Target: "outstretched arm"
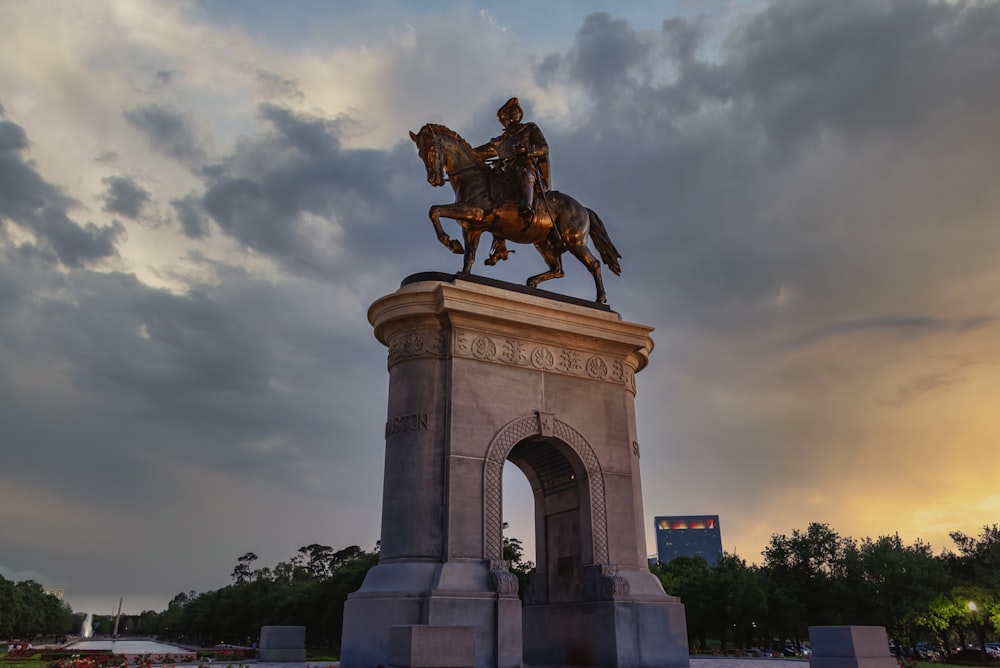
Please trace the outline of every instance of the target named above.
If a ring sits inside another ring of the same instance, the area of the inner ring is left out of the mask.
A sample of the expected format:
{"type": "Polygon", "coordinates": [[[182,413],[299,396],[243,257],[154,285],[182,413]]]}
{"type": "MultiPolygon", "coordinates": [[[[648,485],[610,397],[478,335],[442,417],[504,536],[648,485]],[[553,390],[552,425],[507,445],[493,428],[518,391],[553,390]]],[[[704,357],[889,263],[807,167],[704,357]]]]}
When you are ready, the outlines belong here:
{"type": "Polygon", "coordinates": [[[474,148],[473,152],[477,160],[484,162],[489,159],[499,157],[495,146],[491,141],[479,147],[474,148]]]}

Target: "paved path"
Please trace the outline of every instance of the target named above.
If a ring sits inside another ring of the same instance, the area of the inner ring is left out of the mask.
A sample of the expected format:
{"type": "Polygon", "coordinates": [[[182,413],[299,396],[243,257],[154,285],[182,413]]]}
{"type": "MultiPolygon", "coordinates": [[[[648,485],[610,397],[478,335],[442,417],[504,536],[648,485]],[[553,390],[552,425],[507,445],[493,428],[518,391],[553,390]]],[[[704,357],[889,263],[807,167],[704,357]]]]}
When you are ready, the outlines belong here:
{"type": "MultiPolygon", "coordinates": [[[[757,658],[749,657],[745,658],[729,657],[691,657],[690,662],[690,668],[808,668],[808,660],[796,658],[757,658]]],[[[307,662],[268,663],[256,661],[244,662],[235,662],[231,664],[235,667],[242,663],[248,664],[253,668],[335,668],[339,667],[339,663],[330,661],[322,662],[311,661],[307,662]]],[[[221,668],[225,662],[217,661],[213,663],[221,668]]]]}
{"type": "Polygon", "coordinates": [[[690,668],[807,668],[809,659],[799,658],[765,658],[743,657],[691,657],[690,662],[690,668]]]}

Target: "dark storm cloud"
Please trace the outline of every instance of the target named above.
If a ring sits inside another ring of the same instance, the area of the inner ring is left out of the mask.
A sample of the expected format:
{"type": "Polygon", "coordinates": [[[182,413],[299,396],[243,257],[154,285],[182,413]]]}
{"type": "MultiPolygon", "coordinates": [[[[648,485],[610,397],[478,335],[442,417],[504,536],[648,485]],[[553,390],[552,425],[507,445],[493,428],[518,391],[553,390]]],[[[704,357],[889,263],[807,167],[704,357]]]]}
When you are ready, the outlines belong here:
{"type": "Polygon", "coordinates": [[[294,272],[330,279],[363,269],[358,263],[365,253],[384,244],[393,221],[412,210],[406,194],[419,187],[420,178],[407,178],[419,173],[414,151],[403,144],[391,151],[343,149],[340,134],[354,128],[354,121],[344,116],[333,119],[303,115],[273,104],[263,104],[258,112],[266,127],[258,136],[242,138],[233,154],[217,164],[202,171],[208,176],[201,206],[222,231],[253,250],[272,256],[294,272]]]}
{"type": "Polygon", "coordinates": [[[996,108],[1000,95],[993,86],[980,85],[996,68],[997,45],[992,36],[1000,25],[1000,7],[992,3],[873,2],[852,0],[838,3],[776,3],[756,17],[731,41],[732,61],[754,113],[772,141],[783,146],[809,140],[825,130],[835,130],[850,138],[864,138],[880,132],[894,133],[937,120],[947,122],[946,115],[975,108],[996,108]]]}
{"type": "Polygon", "coordinates": [[[650,58],[653,54],[649,45],[623,19],[615,19],[606,13],[597,13],[587,17],[577,33],[574,46],[565,58],[569,75],[584,84],[590,93],[596,93],[602,98],[613,98],[623,90],[632,88],[636,83],[649,77],[650,58]]]}
{"type": "MultiPolygon", "coordinates": [[[[66,419],[78,425],[72,434],[53,427],[42,429],[53,441],[39,445],[29,457],[44,460],[63,447],[68,439],[93,443],[84,456],[109,461],[125,458],[131,463],[144,452],[177,462],[195,457],[206,466],[267,476],[274,482],[293,485],[309,462],[330,456],[330,433],[350,434],[356,427],[338,421],[359,408],[343,400],[344,412],[327,404],[338,392],[329,385],[356,374],[357,355],[330,357],[330,349],[351,350],[357,339],[336,333],[329,317],[316,315],[317,304],[300,296],[310,293],[309,286],[254,281],[244,276],[237,283],[192,287],[185,295],[151,288],[132,275],[78,270],[66,276],[7,250],[0,267],[5,289],[0,291],[0,368],[0,396],[21,367],[34,369],[36,388],[68,378],[72,384],[51,396],[76,396],[78,404],[66,419]],[[120,434],[142,429],[143,447],[132,453],[120,434]],[[256,444],[273,439],[282,446],[260,451],[256,444]],[[83,416],[89,406],[99,413],[92,418],[83,416]]],[[[14,441],[38,432],[41,412],[21,406],[30,397],[2,402],[6,432],[14,441]]],[[[123,481],[115,487],[159,486],[153,471],[144,471],[145,482],[123,481]]],[[[80,457],[72,456],[66,462],[37,467],[39,471],[76,466],[80,457]]],[[[108,485],[121,470],[113,465],[105,472],[108,485]]]]}
{"type": "Polygon", "coordinates": [[[141,216],[146,205],[150,203],[151,199],[150,193],[129,176],[113,176],[103,178],[102,181],[107,187],[101,197],[105,202],[103,210],[107,212],[119,214],[135,220],[141,216]]]}
{"type": "Polygon", "coordinates": [[[664,312],[685,311],[690,322],[725,328],[754,324],[788,326],[814,306],[838,304],[835,320],[852,319],[848,287],[862,279],[849,273],[856,268],[882,294],[917,289],[934,274],[904,270],[906,254],[934,263],[970,263],[950,270],[955,275],[986,265],[992,241],[989,229],[974,222],[985,174],[997,171],[999,92],[993,81],[1000,45],[988,36],[1000,29],[1000,5],[976,3],[811,2],[771,3],[724,40],[722,50],[711,48],[701,22],[667,20],[659,33],[640,32],[604,13],[587,17],[567,55],[544,61],[544,76],[580,86],[594,104],[583,107],[579,127],[561,136],[547,131],[553,150],[553,179],[558,187],[569,182],[602,214],[624,255],[623,272],[632,279],[664,284],[664,312]],[[774,302],[787,288],[812,298],[795,304],[779,322],[762,306],[774,302]],[[942,236],[964,253],[941,253],[942,236]]]}
{"type": "Polygon", "coordinates": [[[182,231],[189,238],[195,239],[207,236],[210,232],[209,222],[202,209],[199,198],[193,194],[186,197],[172,200],[171,204],[174,209],[181,224],[182,231]]]}
{"type": "Polygon", "coordinates": [[[77,202],[63,193],[58,187],[47,182],[21,154],[28,146],[27,135],[22,127],[8,120],[0,120],[0,224],[12,224],[32,233],[37,242],[23,242],[21,246],[23,253],[49,255],[68,267],[79,267],[117,255],[116,243],[125,230],[118,222],[108,226],[98,226],[91,222],[80,225],[68,216],[68,212],[77,206],[77,202]]]}
{"type": "Polygon", "coordinates": [[[204,161],[205,156],[192,118],[178,111],[155,104],[124,111],[124,117],[131,125],[144,133],[151,147],[167,156],[175,159],[188,166],[196,165],[204,161]]]}
{"type": "MultiPolygon", "coordinates": [[[[129,274],[59,270],[8,248],[0,248],[0,416],[5,444],[18,448],[18,466],[0,470],[0,490],[36,488],[32,506],[46,523],[4,524],[3,537],[18,539],[5,546],[5,565],[32,564],[47,584],[72,587],[75,594],[123,588],[134,596],[150,587],[148,573],[137,579],[107,556],[109,550],[142,557],[145,564],[168,573],[172,552],[164,548],[164,540],[206,545],[202,557],[224,566],[210,569],[218,574],[238,552],[233,543],[265,550],[271,539],[258,535],[255,503],[266,513],[283,513],[286,501],[339,498],[344,508],[371,493],[357,486],[356,472],[367,467],[356,444],[379,439],[380,412],[357,387],[370,373],[371,359],[379,359],[378,347],[369,344],[363,316],[353,328],[329,304],[329,287],[280,279],[256,280],[231,267],[215,270],[212,285],[190,284],[185,294],[153,289],[129,274]],[[61,565],[53,549],[36,550],[52,532],[75,544],[75,558],[61,565]],[[157,521],[139,521],[120,531],[130,511],[157,521]]],[[[214,578],[187,574],[174,581],[169,577],[153,579],[153,588],[212,588],[214,578]]],[[[301,507],[288,544],[296,545],[303,526],[320,526],[301,507]]]]}

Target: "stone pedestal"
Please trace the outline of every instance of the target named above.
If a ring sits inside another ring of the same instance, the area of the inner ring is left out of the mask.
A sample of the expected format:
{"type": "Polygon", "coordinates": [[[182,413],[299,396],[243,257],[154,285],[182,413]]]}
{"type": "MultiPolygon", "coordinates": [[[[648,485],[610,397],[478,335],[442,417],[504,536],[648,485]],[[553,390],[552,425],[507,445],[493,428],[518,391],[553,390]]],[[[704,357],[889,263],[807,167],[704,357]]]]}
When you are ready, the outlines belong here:
{"type": "Polygon", "coordinates": [[[890,655],[886,630],[880,626],[810,626],[809,631],[810,642],[813,653],[810,659],[810,668],[898,668],[897,660],[890,655]]]}
{"type": "Polygon", "coordinates": [[[389,649],[390,663],[389,668],[472,668],[475,664],[475,652],[474,631],[473,627],[451,626],[429,626],[412,625],[390,627],[390,642],[389,649]]]}
{"type": "Polygon", "coordinates": [[[390,626],[472,626],[477,668],[514,668],[523,664],[670,667],[689,665],[683,607],[665,592],[647,567],[639,470],[639,445],[634,416],[635,374],[646,365],[652,346],[649,327],[622,321],[615,312],[576,300],[546,298],[540,292],[468,276],[421,275],[372,305],[368,313],[377,338],[388,347],[389,386],[380,563],[346,603],[341,660],[346,668],[389,666],[390,626]],[[521,606],[515,577],[502,559],[502,471],[507,459],[523,470],[534,492],[537,572],[521,606]]]}

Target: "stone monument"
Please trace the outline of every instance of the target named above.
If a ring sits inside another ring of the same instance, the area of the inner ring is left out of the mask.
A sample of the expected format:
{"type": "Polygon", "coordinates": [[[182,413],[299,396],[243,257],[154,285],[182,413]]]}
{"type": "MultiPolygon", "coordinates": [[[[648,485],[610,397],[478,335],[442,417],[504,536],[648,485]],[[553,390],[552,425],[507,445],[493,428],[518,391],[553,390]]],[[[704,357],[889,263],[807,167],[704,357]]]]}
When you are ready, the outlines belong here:
{"type": "Polygon", "coordinates": [[[469,275],[431,274],[412,275],[397,291],[376,301],[367,313],[378,340],[387,346],[389,379],[380,562],[346,603],[341,659],[343,668],[373,668],[402,662],[411,667],[473,664],[478,668],[513,668],[524,664],[553,666],[678,667],[689,665],[683,605],[665,592],[647,567],[639,468],[640,450],[634,410],[635,374],[646,366],[653,345],[649,327],[624,321],[606,306],[469,275]],[[522,470],[533,488],[537,571],[521,605],[517,580],[502,558],[502,471],[508,459],[522,470]],[[454,647],[456,655],[446,663],[435,662],[444,647],[454,647]]]}

